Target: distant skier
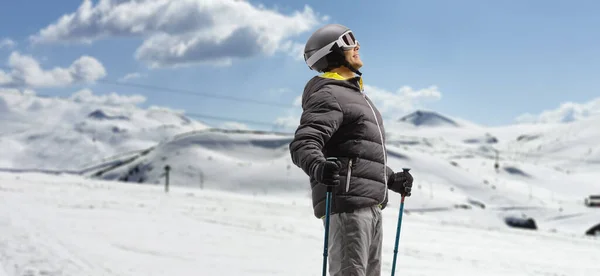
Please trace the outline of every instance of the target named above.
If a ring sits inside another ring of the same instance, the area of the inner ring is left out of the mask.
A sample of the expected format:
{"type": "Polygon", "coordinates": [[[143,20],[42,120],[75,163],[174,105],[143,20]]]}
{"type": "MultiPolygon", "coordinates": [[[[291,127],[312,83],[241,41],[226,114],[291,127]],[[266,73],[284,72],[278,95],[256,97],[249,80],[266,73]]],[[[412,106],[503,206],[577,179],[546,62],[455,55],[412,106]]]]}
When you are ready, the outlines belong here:
{"type": "Polygon", "coordinates": [[[381,210],[386,207],[388,200],[388,189],[407,196],[411,194],[413,178],[408,172],[394,172],[387,164],[385,145],[385,133],[381,115],[363,91],[362,74],[359,70],[363,64],[359,56],[360,45],[349,28],[338,24],[329,24],[315,31],[305,44],[304,57],[310,69],[323,73],[310,79],[306,85],[302,97],[303,112],[293,140],[290,145],[291,158],[295,165],[302,169],[310,178],[314,215],[318,218],[325,218],[325,209],[326,185],[334,186],[331,208],[329,243],[329,273],[334,276],[343,275],[362,275],[375,276],[381,275],[382,221],[381,210]],[[326,161],[326,157],[336,157],[338,162],[326,161]]]}

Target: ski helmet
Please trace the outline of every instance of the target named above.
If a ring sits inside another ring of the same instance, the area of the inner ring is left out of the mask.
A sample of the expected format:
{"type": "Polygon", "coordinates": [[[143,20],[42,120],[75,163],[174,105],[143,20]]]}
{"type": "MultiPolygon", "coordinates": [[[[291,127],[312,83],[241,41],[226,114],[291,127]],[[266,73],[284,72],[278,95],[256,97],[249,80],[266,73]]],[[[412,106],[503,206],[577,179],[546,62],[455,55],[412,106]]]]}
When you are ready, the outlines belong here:
{"type": "Polygon", "coordinates": [[[311,70],[322,72],[340,66],[345,66],[357,74],[362,75],[359,71],[349,64],[344,55],[344,50],[348,50],[352,49],[358,45],[358,41],[355,38],[352,32],[348,27],[338,24],[329,24],[320,28],[314,32],[305,44],[304,53],[304,58],[306,63],[311,70]]]}

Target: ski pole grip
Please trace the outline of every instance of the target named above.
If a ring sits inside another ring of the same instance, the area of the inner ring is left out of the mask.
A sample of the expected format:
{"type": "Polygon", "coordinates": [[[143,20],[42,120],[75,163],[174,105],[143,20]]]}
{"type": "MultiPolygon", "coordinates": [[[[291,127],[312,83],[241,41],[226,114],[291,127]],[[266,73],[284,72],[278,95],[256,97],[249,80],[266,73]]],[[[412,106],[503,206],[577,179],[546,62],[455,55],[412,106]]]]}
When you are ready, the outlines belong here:
{"type": "MultiPolygon", "coordinates": [[[[338,161],[338,158],[334,157],[327,157],[326,160],[329,161],[334,162],[338,161]]],[[[333,188],[332,186],[328,186],[327,188],[327,192],[333,192],[333,188]]]]}
{"type": "MultiPolygon", "coordinates": [[[[404,173],[408,173],[410,170],[410,168],[402,168],[402,169],[404,173]]],[[[401,200],[402,204],[403,204],[405,196],[403,195],[402,194],[402,198],[401,200]]]]}

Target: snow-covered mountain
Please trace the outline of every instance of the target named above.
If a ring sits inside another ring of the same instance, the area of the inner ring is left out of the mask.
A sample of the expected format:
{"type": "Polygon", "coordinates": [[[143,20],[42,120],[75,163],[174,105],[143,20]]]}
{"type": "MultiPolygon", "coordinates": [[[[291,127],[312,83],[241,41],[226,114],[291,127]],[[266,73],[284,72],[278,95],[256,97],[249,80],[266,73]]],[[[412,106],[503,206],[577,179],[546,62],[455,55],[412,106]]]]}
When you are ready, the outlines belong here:
{"type": "Polygon", "coordinates": [[[461,126],[454,120],[433,111],[418,110],[411,113],[400,118],[399,121],[409,123],[415,126],[450,126],[457,127],[461,126]]]}
{"type": "MultiPolygon", "coordinates": [[[[165,166],[170,166],[169,177],[170,185],[261,195],[298,195],[306,198],[310,192],[306,175],[290,161],[288,147],[292,134],[212,129],[203,124],[187,118],[178,112],[156,107],[146,109],[137,107],[138,99],[114,96],[103,98],[82,92],[69,99],[52,99],[17,93],[2,93],[0,99],[0,119],[3,126],[0,141],[3,151],[0,160],[1,168],[13,170],[27,168],[73,171],[92,178],[161,186],[166,180],[165,166]]],[[[436,113],[421,113],[420,117],[410,116],[411,120],[385,122],[390,166],[396,170],[409,166],[415,178],[415,191],[405,207],[408,212],[422,212],[434,217],[444,217],[458,208],[472,211],[473,217],[464,216],[464,224],[485,226],[501,224],[508,218],[533,217],[539,230],[565,232],[581,235],[600,222],[600,210],[583,206],[584,197],[600,193],[600,137],[600,117],[563,124],[521,124],[502,127],[484,127],[436,113]]],[[[391,205],[398,205],[398,195],[390,193],[391,205]]]]}
{"type": "Polygon", "coordinates": [[[66,99],[41,97],[31,93],[23,93],[11,90],[1,90],[0,95],[0,143],[2,147],[2,155],[0,159],[0,167],[11,168],[30,168],[64,170],[76,170],[91,162],[126,152],[142,150],[155,145],[159,142],[180,133],[208,128],[204,124],[187,118],[180,112],[158,107],[143,109],[136,105],[144,100],[136,96],[121,96],[114,94],[106,96],[93,95],[90,90],[83,90],[66,99]]]}

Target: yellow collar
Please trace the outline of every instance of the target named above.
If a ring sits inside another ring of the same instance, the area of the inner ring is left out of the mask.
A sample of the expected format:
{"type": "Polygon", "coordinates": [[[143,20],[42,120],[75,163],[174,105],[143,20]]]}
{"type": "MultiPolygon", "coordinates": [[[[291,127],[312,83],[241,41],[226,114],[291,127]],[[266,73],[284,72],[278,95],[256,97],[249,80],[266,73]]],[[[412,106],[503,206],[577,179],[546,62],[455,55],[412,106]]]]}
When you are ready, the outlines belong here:
{"type": "MultiPolygon", "coordinates": [[[[321,77],[326,78],[340,80],[346,80],[351,78],[345,78],[337,73],[335,72],[326,72],[322,74],[321,77]]],[[[363,82],[362,75],[359,79],[359,83],[361,91],[363,91],[363,82]]]]}

